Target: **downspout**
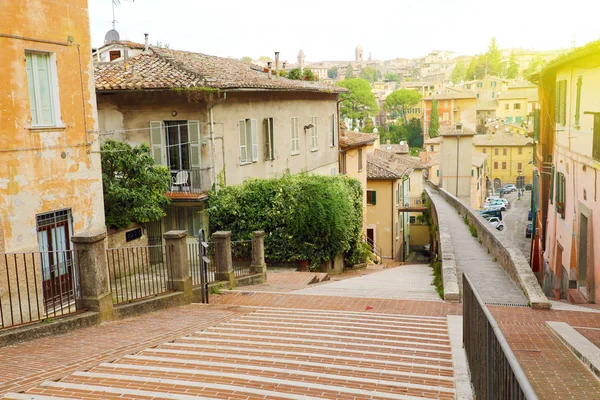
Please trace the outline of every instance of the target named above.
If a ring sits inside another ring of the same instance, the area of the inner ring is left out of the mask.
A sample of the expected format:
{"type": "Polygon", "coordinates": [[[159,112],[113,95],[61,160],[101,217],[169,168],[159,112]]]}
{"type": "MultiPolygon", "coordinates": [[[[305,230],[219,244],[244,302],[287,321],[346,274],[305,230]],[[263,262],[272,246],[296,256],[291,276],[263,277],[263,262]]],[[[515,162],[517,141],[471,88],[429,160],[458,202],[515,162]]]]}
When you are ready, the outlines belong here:
{"type": "MultiPolygon", "coordinates": [[[[217,105],[221,104],[226,100],[226,96],[227,92],[224,92],[224,95],[222,99],[208,107],[210,123],[210,129],[211,153],[212,175],[212,182],[215,188],[215,193],[218,193],[218,186],[216,180],[216,155],[215,144],[214,127],[214,123],[213,108],[217,105]]],[[[223,136],[217,139],[222,139],[223,165],[225,169],[225,157],[224,140],[223,136]]],[[[225,172],[224,174],[224,182],[225,180],[225,172]]]]}
{"type": "Polygon", "coordinates": [[[459,141],[460,137],[460,133],[458,136],[457,134],[457,157],[456,176],[456,186],[455,195],[458,199],[458,188],[459,170],[460,150],[459,141]]]}

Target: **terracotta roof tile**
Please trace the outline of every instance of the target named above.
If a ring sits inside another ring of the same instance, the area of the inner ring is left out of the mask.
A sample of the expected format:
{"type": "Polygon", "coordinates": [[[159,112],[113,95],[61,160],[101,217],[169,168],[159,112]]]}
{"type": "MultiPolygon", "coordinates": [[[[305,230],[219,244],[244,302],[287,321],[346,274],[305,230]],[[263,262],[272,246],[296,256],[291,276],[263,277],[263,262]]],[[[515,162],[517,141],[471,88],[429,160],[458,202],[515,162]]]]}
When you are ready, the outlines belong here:
{"type": "Polygon", "coordinates": [[[460,131],[456,129],[455,125],[441,125],[438,131],[441,137],[442,136],[455,136],[459,134],[465,136],[470,135],[474,135],[477,133],[476,132],[468,128],[463,125],[460,131]]]}
{"type": "Polygon", "coordinates": [[[129,66],[126,71],[123,63],[100,63],[95,66],[95,82],[97,91],[123,90],[180,89],[199,87],[216,89],[239,90],[250,89],[265,90],[344,93],[347,89],[325,83],[295,80],[280,77],[272,79],[260,68],[236,59],[231,59],[190,52],[152,47],[147,51],[129,60],[129,66]]]}
{"type": "Polygon", "coordinates": [[[406,142],[399,144],[383,144],[381,145],[381,149],[396,154],[408,154],[409,152],[409,147],[408,145],[406,142]]]}
{"type": "Polygon", "coordinates": [[[366,145],[374,142],[378,139],[378,135],[351,131],[345,130],[341,130],[340,135],[340,147],[344,150],[348,148],[357,147],[362,145],[366,145]]]}
{"type": "Polygon", "coordinates": [[[522,146],[533,145],[533,140],[531,137],[521,134],[516,134],[501,131],[493,134],[485,134],[475,135],[473,138],[473,145],[478,146],[522,146]]]}
{"type": "Polygon", "coordinates": [[[383,180],[398,179],[402,178],[402,174],[390,168],[389,164],[386,161],[374,156],[374,154],[367,154],[367,178],[375,180],[383,180]]]}

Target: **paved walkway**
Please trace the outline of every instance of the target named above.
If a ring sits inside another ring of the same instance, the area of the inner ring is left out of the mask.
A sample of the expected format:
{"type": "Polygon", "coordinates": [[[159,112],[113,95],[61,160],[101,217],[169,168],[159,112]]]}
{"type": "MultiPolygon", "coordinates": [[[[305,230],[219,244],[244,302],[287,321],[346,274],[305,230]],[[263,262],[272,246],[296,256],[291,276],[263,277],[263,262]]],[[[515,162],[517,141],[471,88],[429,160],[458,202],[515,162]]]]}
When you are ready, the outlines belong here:
{"type": "Polygon", "coordinates": [[[459,280],[459,284],[462,290],[462,273],[467,272],[478,292],[487,304],[510,305],[514,304],[521,305],[527,305],[527,301],[521,290],[512,280],[505,271],[492,257],[484,246],[480,245],[476,239],[470,233],[468,227],[464,222],[458,212],[439,195],[432,191],[438,215],[443,214],[450,227],[452,244],[454,248],[459,280]]]}
{"type": "Polygon", "coordinates": [[[329,282],[299,290],[292,293],[334,296],[348,296],[366,298],[375,298],[398,299],[442,301],[432,285],[432,270],[427,264],[414,264],[401,266],[354,278],[333,282],[329,282]]]}

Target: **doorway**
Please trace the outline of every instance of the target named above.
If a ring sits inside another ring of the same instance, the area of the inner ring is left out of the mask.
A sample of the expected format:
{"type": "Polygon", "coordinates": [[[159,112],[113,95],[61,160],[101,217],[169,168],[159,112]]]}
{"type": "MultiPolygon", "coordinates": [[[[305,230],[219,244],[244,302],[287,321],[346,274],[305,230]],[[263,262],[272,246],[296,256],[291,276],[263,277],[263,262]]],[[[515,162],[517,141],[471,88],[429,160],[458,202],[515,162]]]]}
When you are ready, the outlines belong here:
{"type": "Polygon", "coordinates": [[[580,214],[579,237],[579,246],[578,269],[578,287],[579,291],[587,297],[587,254],[588,240],[587,236],[588,228],[588,218],[584,214],[580,214]]]}
{"type": "Polygon", "coordinates": [[[372,252],[375,252],[375,229],[373,228],[367,228],[367,243],[370,247],[372,252]]]}

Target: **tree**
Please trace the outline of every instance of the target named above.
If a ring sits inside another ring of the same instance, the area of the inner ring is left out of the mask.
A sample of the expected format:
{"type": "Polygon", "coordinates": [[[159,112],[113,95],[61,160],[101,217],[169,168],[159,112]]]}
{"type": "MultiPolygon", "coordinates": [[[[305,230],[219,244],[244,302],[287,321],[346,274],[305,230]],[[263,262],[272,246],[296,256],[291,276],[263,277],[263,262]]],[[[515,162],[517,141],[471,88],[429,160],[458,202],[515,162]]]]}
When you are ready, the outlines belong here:
{"type": "Polygon", "coordinates": [[[311,69],[307,68],[305,68],[303,72],[302,78],[305,80],[310,81],[316,81],[317,79],[317,78],[314,74],[311,69]]]}
{"type": "Polygon", "coordinates": [[[272,61],[272,59],[268,56],[260,56],[258,60],[264,63],[272,61]]]}
{"type": "Polygon", "coordinates": [[[486,75],[486,56],[487,55],[483,54],[482,55],[478,55],[476,61],[474,74],[476,79],[483,79],[486,75]]]}
{"type": "Polygon", "coordinates": [[[400,82],[400,78],[397,74],[391,73],[385,73],[383,78],[385,82],[386,81],[391,81],[400,82]]]}
{"type": "Polygon", "coordinates": [[[290,70],[288,74],[287,73],[287,78],[295,80],[301,80],[302,78],[302,73],[300,69],[301,68],[295,68],[291,70],[290,70]]]}
{"type": "Polygon", "coordinates": [[[496,39],[497,38],[493,37],[488,48],[488,51],[485,56],[486,65],[485,69],[488,75],[497,76],[501,76],[502,71],[501,58],[501,54],[498,48],[496,39]]]}
{"type": "Polygon", "coordinates": [[[465,79],[465,75],[467,71],[467,67],[465,65],[463,60],[459,59],[456,64],[452,72],[451,79],[454,84],[464,80],[465,79]]]}
{"type": "Polygon", "coordinates": [[[507,80],[508,79],[513,79],[517,78],[519,70],[519,66],[516,60],[514,53],[511,53],[511,55],[508,63],[508,67],[506,75],[507,80]]]}
{"type": "Polygon", "coordinates": [[[405,123],[409,123],[408,122],[405,111],[404,110],[419,103],[422,98],[422,94],[416,91],[408,89],[399,89],[389,94],[386,98],[385,103],[385,107],[387,110],[400,112],[398,113],[403,116],[405,123]]]}
{"type": "Polygon", "coordinates": [[[338,74],[338,71],[337,66],[335,66],[327,70],[328,78],[333,79],[337,78],[338,74]]]}
{"type": "Polygon", "coordinates": [[[466,70],[464,80],[466,81],[470,81],[475,79],[475,69],[477,64],[477,60],[476,56],[475,56],[471,58],[469,65],[466,70]]]}
{"type": "Polygon", "coordinates": [[[407,140],[410,147],[422,148],[424,140],[423,134],[423,130],[420,122],[417,118],[412,118],[409,123],[407,127],[407,140]]]}
{"type": "Polygon", "coordinates": [[[338,85],[349,90],[349,92],[341,94],[340,112],[343,117],[361,121],[366,117],[376,115],[379,109],[375,96],[371,91],[370,84],[365,80],[358,78],[352,78],[338,82],[338,85]]]}
{"type": "Polygon", "coordinates": [[[353,72],[353,68],[351,63],[349,63],[347,69],[347,73],[345,79],[350,79],[354,78],[353,72]]]}
{"type": "Polygon", "coordinates": [[[404,141],[407,139],[408,133],[407,127],[403,124],[389,124],[387,132],[380,132],[380,143],[384,144],[389,140],[393,144],[398,144],[402,141],[404,141]]]}
{"type": "Polygon", "coordinates": [[[248,56],[245,56],[241,58],[241,61],[248,63],[251,63],[252,62],[252,58],[248,56]]]}
{"type": "Polygon", "coordinates": [[[143,144],[133,147],[126,143],[110,140],[101,145],[101,158],[106,225],[111,228],[122,229],[134,222],[145,223],[159,220],[165,214],[163,210],[171,201],[165,195],[169,188],[171,177],[169,170],[164,166],[158,166],[154,164],[154,160],[147,145],[143,144]]]}
{"type": "Polygon", "coordinates": [[[377,72],[374,68],[370,67],[364,67],[360,72],[359,77],[371,83],[373,83],[378,80],[377,79],[377,72]]]}
{"type": "Polygon", "coordinates": [[[430,138],[434,138],[439,136],[439,129],[440,125],[439,120],[439,116],[437,100],[433,98],[432,103],[432,108],[429,125],[428,132],[430,138]]]}
{"type": "Polygon", "coordinates": [[[530,64],[527,69],[523,71],[523,75],[525,79],[529,79],[530,76],[534,74],[539,72],[543,67],[545,63],[541,57],[542,56],[537,56],[530,64]]]}

